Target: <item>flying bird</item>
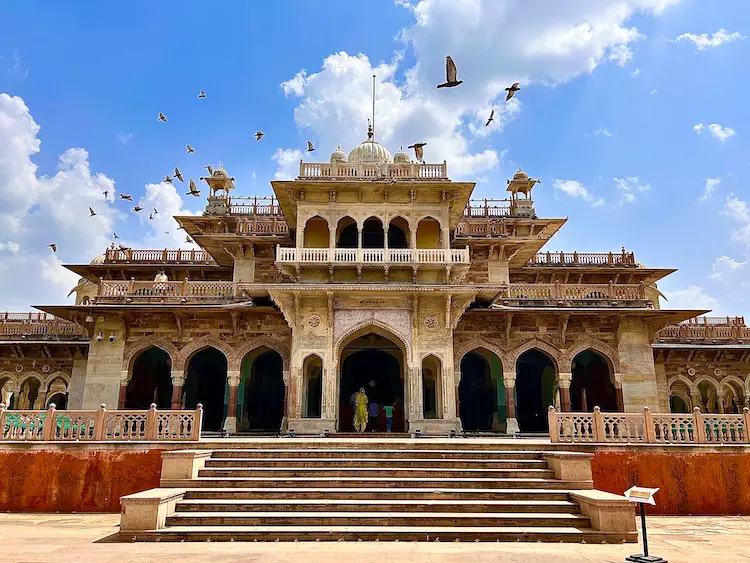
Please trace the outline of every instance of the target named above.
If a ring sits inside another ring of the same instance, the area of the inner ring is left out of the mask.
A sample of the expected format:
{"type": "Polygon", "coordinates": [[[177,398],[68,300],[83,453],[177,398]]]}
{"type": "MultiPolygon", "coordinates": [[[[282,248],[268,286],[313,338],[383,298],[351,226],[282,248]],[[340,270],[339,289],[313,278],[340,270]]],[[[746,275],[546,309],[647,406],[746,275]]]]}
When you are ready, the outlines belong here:
{"type": "Polygon", "coordinates": [[[308,147],[306,152],[311,152],[315,150],[315,149],[312,143],[308,140],[307,143],[307,147],[308,147]]]}
{"type": "Polygon", "coordinates": [[[120,244],[118,248],[119,250],[123,251],[127,251],[131,249],[130,247],[126,247],[125,245],[121,244],[120,244]]]}
{"type": "Polygon", "coordinates": [[[186,236],[185,242],[187,243],[191,243],[193,242],[189,236],[186,236]]]}
{"type": "Polygon", "coordinates": [[[424,161],[423,160],[423,148],[428,143],[421,142],[408,146],[408,148],[414,149],[416,158],[420,162],[424,161]]]}
{"type": "Polygon", "coordinates": [[[192,146],[188,144],[186,144],[187,152],[187,154],[193,154],[196,152],[194,148],[190,147],[192,146]]]}
{"type": "Polygon", "coordinates": [[[513,98],[515,93],[521,89],[519,86],[520,82],[516,82],[510,87],[505,88],[505,89],[508,93],[505,100],[506,102],[513,98]]]}
{"type": "Polygon", "coordinates": [[[265,133],[259,130],[255,132],[255,139],[256,141],[260,141],[261,139],[265,134],[265,133]]]}
{"type": "Polygon", "coordinates": [[[155,208],[153,208],[153,214],[157,214],[159,213],[157,209],[155,208]]]}
{"type": "Polygon", "coordinates": [[[133,206],[133,211],[137,213],[138,212],[142,211],[143,208],[139,206],[135,206],[134,208],[133,206]]]}
{"type": "Polygon", "coordinates": [[[116,232],[113,232],[113,239],[115,240],[119,239],[119,237],[116,232]]]}
{"type": "Polygon", "coordinates": [[[203,167],[208,170],[209,175],[212,175],[213,173],[213,169],[211,165],[207,165],[203,167]]]}
{"type": "Polygon", "coordinates": [[[120,194],[119,197],[119,199],[124,200],[133,201],[132,196],[128,194],[120,194]]]}
{"type": "Polygon", "coordinates": [[[105,200],[108,199],[108,194],[109,192],[107,191],[103,191],[105,192],[102,192],[104,196],[105,200]]]}
{"type": "Polygon", "coordinates": [[[173,179],[168,175],[166,175],[163,181],[163,182],[168,183],[172,183],[173,181],[173,179]]]}
{"type": "Polygon", "coordinates": [[[492,109],[491,114],[488,119],[485,125],[486,127],[489,126],[492,121],[494,121],[494,109],[492,109]]]}
{"type": "Polygon", "coordinates": [[[200,99],[206,98],[206,95],[204,91],[202,90],[201,89],[197,97],[200,99]]]}
{"type": "Polygon", "coordinates": [[[96,216],[97,214],[91,207],[87,208],[89,209],[90,217],[96,216]]]}
{"type": "Polygon", "coordinates": [[[159,112],[158,119],[160,121],[167,123],[167,119],[165,115],[163,113],[159,112]]]}
{"type": "Polygon", "coordinates": [[[57,249],[57,244],[55,243],[50,243],[52,244],[48,244],[47,246],[52,249],[53,253],[56,253],[57,249]]]}
{"type": "Polygon", "coordinates": [[[446,82],[441,84],[437,85],[437,88],[455,87],[459,85],[464,82],[461,80],[457,80],[457,70],[455,64],[450,56],[446,56],[446,82]]]}
{"type": "Polygon", "coordinates": [[[194,181],[195,180],[190,179],[189,184],[189,190],[191,190],[185,194],[188,195],[192,195],[197,197],[201,194],[197,187],[194,181]]]}
{"type": "Polygon", "coordinates": [[[174,177],[180,181],[180,182],[184,182],[183,177],[181,173],[177,167],[175,167],[174,172],[174,177]]]}
{"type": "Polygon", "coordinates": [[[151,212],[149,215],[149,220],[153,220],[153,215],[151,212]]]}

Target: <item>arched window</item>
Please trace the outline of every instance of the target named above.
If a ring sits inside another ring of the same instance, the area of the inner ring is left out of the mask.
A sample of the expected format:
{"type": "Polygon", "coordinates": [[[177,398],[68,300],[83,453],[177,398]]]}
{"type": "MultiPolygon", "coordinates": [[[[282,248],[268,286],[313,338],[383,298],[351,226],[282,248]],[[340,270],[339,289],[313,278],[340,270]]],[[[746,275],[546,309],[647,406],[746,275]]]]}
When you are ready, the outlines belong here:
{"type": "Polygon", "coordinates": [[[429,355],[423,359],[422,364],[423,407],[423,415],[425,419],[439,419],[443,418],[442,392],[442,364],[439,358],[433,355],[429,355]]]}
{"type": "Polygon", "coordinates": [[[314,354],[306,357],[303,366],[303,385],[302,416],[306,418],[321,418],[322,396],[323,366],[322,360],[318,355],[314,354]]]}
{"type": "Polygon", "coordinates": [[[394,217],[389,221],[388,238],[388,247],[391,249],[405,249],[409,247],[409,229],[408,222],[402,217],[394,217]]]}
{"type": "Polygon", "coordinates": [[[330,243],[329,236],[329,229],[328,222],[323,218],[318,215],[307,220],[304,231],[304,240],[303,244],[305,248],[328,248],[330,243]]]}
{"type": "Polygon", "coordinates": [[[336,229],[336,248],[357,248],[358,244],[358,230],[356,222],[353,218],[346,216],[338,221],[336,229]]]}
{"type": "Polygon", "coordinates": [[[441,232],[440,223],[435,219],[431,217],[426,217],[419,221],[416,234],[416,242],[417,248],[424,249],[434,249],[441,248],[441,232]]]}
{"type": "Polygon", "coordinates": [[[364,220],[362,234],[362,248],[384,248],[384,231],[382,222],[379,218],[373,217],[364,220]]]}

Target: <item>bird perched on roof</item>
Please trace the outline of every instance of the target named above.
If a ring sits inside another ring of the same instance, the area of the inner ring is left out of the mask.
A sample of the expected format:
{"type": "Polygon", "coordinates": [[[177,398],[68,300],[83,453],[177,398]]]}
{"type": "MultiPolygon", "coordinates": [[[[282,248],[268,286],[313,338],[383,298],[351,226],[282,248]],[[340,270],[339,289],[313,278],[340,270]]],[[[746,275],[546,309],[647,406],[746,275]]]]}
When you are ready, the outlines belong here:
{"type": "Polygon", "coordinates": [[[173,179],[168,175],[166,175],[163,181],[163,182],[168,183],[172,183],[173,181],[173,179]]]}
{"type": "Polygon", "coordinates": [[[127,194],[120,194],[119,197],[119,199],[124,200],[133,201],[132,196],[127,194]]]}
{"type": "Polygon", "coordinates": [[[308,147],[306,152],[311,152],[315,150],[315,149],[312,143],[308,139],[307,143],[307,147],[308,147]]]}
{"type": "Polygon", "coordinates": [[[143,208],[139,206],[135,206],[134,208],[133,206],[133,211],[137,213],[141,211],[142,211],[143,208]]]}
{"type": "Polygon", "coordinates": [[[213,169],[211,165],[207,165],[203,167],[208,170],[209,175],[212,175],[213,173],[213,169]]]}
{"type": "Polygon", "coordinates": [[[408,148],[414,149],[416,158],[420,162],[424,161],[423,160],[423,148],[428,143],[420,142],[421,143],[416,143],[412,145],[408,146],[408,148]]]}
{"type": "Polygon", "coordinates": [[[180,181],[180,182],[184,182],[183,177],[181,173],[177,167],[175,167],[174,172],[174,177],[180,181]]]}
{"type": "Polygon", "coordinates": [[[191,243],[193,242],[189,236],[186,236],[185,242],[187,243],[191,243]]]}
{"type": "Polygon", "coordinates": [[[200,99],[206,98],[206,95],[204,91],[202,90],[201,89],[197,97],[200,99]]]}
{"type": "Polygon", "coordinates": [[[120,244],[118,248],[118,249],[122,251],[126,251],[132,249],[129,247],[124,246],[126,245],[120,244]]]}
{"type": "Polygon", "coordinates": [[[57,244],[55,243],[50,243],[52,244],[48,244],[47,246],[52,249],[53,253],[56,253],[57,249],[57,244]]]}
{"type": "Polygon", "coordinates": [[[508,92],[508,93],[505,100],[506,102],[513,98],[515,93],[521,89],[519,86],[520,82],[516,82],[511,86],[504,89],[508,92]]]}
{"type": "Polygon", "coordinates": [[[265,134],[265,133],[259,130],[254,134],[256,142],[261,140],[261,139],[265,134]]]}
{"type": "Polygon", "coordinates": [[[489,126],[492,121],[494,121],[494,109],[492,109],[491,113],[485,125],[486,127],[489,126]]]}
{"type": "Polygon", "coordinates": [[[194,148],[190,147],[192,146],[188,144],[186,144],[187,154],[193,154],[196,152],[194,148]]]}
{"type": "Polygon", "coordinates": [[[96,216],[97,214],[91,207],[87,208],[89,209],[90,217],[96,216]]]}
{"type": "Polygon", "coordinates": [[[200,192],[197,187],[193,179],[190,179],[189,184],[189,190],[191,190],[185,194],[188,195],[196,196],[196,197],[200,196],[200,192]]]}
{"type": "Polygon", "coordinates": [[[185,227],[181,226],[176,230],[185,230],[185,227]]]}
{"type": "Polygon", "coordinates": [[[455,64],[450,56],[446,56],[446,82],[441,84],[437,85],[437,88],[445,88],[456,87],[464,82],[461,80],[457,80],[457,70],[455,64]]]}
{"type": "Polygon", "coordinates": [[[165,115],[161,112],[159,112],[158,119],[160,121],[167,123],[167,119],[165,115]]]}

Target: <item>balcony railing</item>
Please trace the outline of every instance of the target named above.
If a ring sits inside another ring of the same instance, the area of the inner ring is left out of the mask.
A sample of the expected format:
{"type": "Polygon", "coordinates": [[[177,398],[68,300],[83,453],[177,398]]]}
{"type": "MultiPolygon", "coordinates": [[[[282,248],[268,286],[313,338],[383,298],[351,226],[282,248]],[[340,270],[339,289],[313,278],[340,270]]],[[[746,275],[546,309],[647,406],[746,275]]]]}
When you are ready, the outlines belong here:
{"type": "Polygon", "coordinates": [[[328,179],[357,180],[376,180],[381,178],[419,180],[448,180],[447,169],[447,164],[404,163],[309,163],[300,161],[299,178],[307,180],[328,179]]]}
{"type": "Polygon", "coordinates": [[[637,266],[636,262],[634,252],[628,252],[624,251],[614,253],[610,252],[606,253],[552,252],[547,252],[537,253],[529,263],[530,265],[559,266],[582,265],[587,266],[637,266]]]}
{"type": "Polygon", "coordinates": [[[508,230],[505,221],[496,218],[490,219],[478,219],[473,218],[469,219],[463,219],[459,221],[456,227],[455,234],[458,237],[487,237],[504,236],[508,235],[508,230]]]}
{"type": "Polygon", "coordinates": [[[511,216],[513,202],[509,199],[485,199],[481,200],[470,200],[464,210],[463,215],[464,218],[490,218],[507,217],[511,216]]]}
{"type": "Polygon", "coordinates": [[[21,341],[25,339],[35,340],[80,339],[88,339],[88,333],[84,328],[76,324],[48,314],[32,312],[26,313],[7,313],[0,313],[0,339],[21,341]]]}
{"type": "Polygon", "coordinates": [[[135,264],[207,264],[215,262],[204,250],[154,250],[142,249],[134,250],[132,249],[124,250],[108,248],[105,253],[105,263],[114,264],[120,264],[124,263],[135,264]]]}
{"type": "Polygon", "coordinates": [[[745,327],[746,325],[743,317],[739,316],[731,317],[712,317],[703,315],[703,316],[693,317],[681,322],[680,324],[700,326],[709,326],[738,327],[745,327]]]}
{"type": "Polygon", "coordinates": [[[659,331],[656,336],[657,341],[665,343],[673,342],[692,343],[690,342],[703,343],[723,343],[750,340],[750,328],[743,325],[701,324],[679,323],[681,324],[671,325],[659,331]]]}
{"type": "Polygon", "coordinates": [[[636,300],[645,300],[645,286],[641,284],[565,284],[561,283],[543,284],[535,284],[509,284],[507,291],[504,296],[509,299],[540,300],[544,301],[559,300],[594,301],[619,300],[631,301],[636,300]]]}
{"type": "Polygon", "coordinates": [[[270,217],[254,217],[251,219],[239,219],[237,223],[237,234],[257,236],[285,236],[289,234],[289,228],[284,218],[270,217]]]}
{"type": "Polygon", "coordinates": [[[234,300],[237,295],[237,284],[230,281],[170,281],[164,282],[131,280],[129,281],[108,281],[100,280],[96,302],[156,303],[161,302],[221,302],[234,300]]]}
{"type": "Polygon", "coordinates": [[[270,197],[264,196],[254,196],[252,197],[232,197],[230,200],[230,214],[235,215],[248,215],[270,217],[284,217],[277,199],[271,195],[270,197]]]}
{"type": "Polygon", "coordinates": [[[469,264],[469,248],[461,249],[397,249],[353,248],[311,248],[283,247],[277,246],[277,255],[276,259],[278,263],[303,264],[386,264],[390,265],[407,264],[438,264],[442,265],[459,264],[469,264]]]}

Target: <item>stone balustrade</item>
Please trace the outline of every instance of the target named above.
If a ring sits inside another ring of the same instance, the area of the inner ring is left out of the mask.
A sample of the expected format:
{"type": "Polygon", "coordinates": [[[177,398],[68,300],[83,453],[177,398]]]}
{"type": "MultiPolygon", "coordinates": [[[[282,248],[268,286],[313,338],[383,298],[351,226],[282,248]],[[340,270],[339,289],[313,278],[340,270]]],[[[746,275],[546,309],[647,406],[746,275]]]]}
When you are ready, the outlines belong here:
{"type": "Polygon", "coordinates": [[[548,266],[637,266],[634,252],[620,251],[622,252],[594,253],[562,252],[544,252],[538,253],[530,260],[529,265],[548,266]]]}
{"type": "Polygon", "coordinates": [[[229,210],[230,215],[248,215],[264,217],[277,217],[284,218],[279,204],[275,197],[271,196],[253,196],[251,197],[233,197],[230,199],[229,210]]]}
{"type": "Polygon", "coordinates": [[[501,297],[510,300],[518,299],[547,301],[558,300],[605,301],[628,301],[645,300],[645,286],[641,284],[575,284],[553,283],[518,283],[514,284],[508,284],[506,292],[501,293],[501,297]]]}
{"type": "Polygon", "coordinates": [[[371,181],[384,178],[395,179],[424,180],[438,180],[449,181],[446,162],[439,164],[417,163],[368,163],[364,162],[356,163],[313,163],[300,161],[299,179],[310,180],[329,180],[336,179],[352,181],[371,181]]]}
{"type": "Polygon", "coordinates": [[[100,279],[96,301],[97,303],[116,302],[186,302],[190,301],[207,302],[221,302],[234,300],[237,295],[237,284],[231,281],[168,281],[164,282],[148,281],[137,281],[133,279],[129,281],[107,281],[100,279]]]}
{"type": "Polygon", "coordinates": [[[125,249],[125,250],[109,248],[105,253],[105,263],[110,264],[212,264],[215,262],[208,253],[203,250],[177,250],[125,249]]]}
{"type": "Polygon", "coordinates": [[[642,413],[603,413],[597,406],[592,413],[558,412],[550,405],[548,413],[551,443],[635,443],[660,444],[750,444],[750,409],[745,407],[742,414],[724,414],[702,413],[697,406],[692,413],[684,414],[674,413],[654,414],[646,406],[642,413]]]}
{"type": "Polygon", "coordinates": [[[238,219],[236,233],[240,235],[253,236],[285,236],[289,235],[289,229],[288,225],[283,217],[254,217],[251,219],[238,219]]]}
{"type": "Polygon", "coordinates": [[[47,410],[8,410],[5,404],[0,403],[0,441],[181,441],[199,441],[203,414],[201,403],[193,410],[169,410],[159,411],[154,403],[149,410],[122,410],[108,411],[104,404],[97,410],[86,411],[80,410],[56,410],[53,402],[47,410]]]}
{"type": "Polygon", "coordinates": [[[88,339],[88,333],[86,329],[76,324],[45,313],[30,312],[26,313],[15,313],[7,312],[0,314],[0,339],[21,341],[25,339],[44,340],[75,339],[75,340],[88,339]]]}
{"type": "Polygon", "coordinates": [[[464,210],[463,215],[464,218],[491,218],[508,217],[512,215],[513,201],[509,199],[485,199],[481,200],[469,200],[464,210]]]}
{"type": "Polygon", "coordinates": [[[668,343],[671,342],[678,343],[682,342],[685,343],[706,341],[709,342],[716,342],[720,341],[729,342],[750,340],[750,327],[734,325],[727,325],[713,324],[699,325],[680,323],[681,324],[671,325],[659,331],[656,336],[656,342],[668,343]]]}
{"type": "Polygon", "coordinates": [[[469,264],[470,256],[468,247],[461,249],[396,249],[374,248],[313,248],[285,247],[277,246],[276,262],[283,264],[366,264],[409,265],[413,264],[428,265],[438,265],[469,264]]]}

